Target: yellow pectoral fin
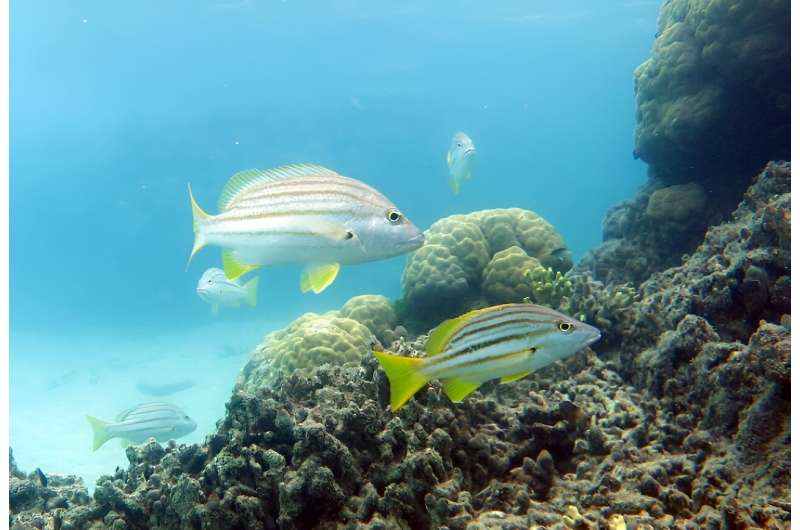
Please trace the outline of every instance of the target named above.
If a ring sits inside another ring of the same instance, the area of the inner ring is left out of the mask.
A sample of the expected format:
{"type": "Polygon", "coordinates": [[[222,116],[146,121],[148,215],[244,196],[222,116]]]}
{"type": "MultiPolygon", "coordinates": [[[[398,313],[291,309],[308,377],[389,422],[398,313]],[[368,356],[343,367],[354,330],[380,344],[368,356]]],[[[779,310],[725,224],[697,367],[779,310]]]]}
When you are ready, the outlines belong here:
{"type": "Polygon", "coordinates": [[[531,371],[525,371],[516,374],[512,374],[501,378],[500,383],[505,384],[513,382],[523,378],[533,372],[531,371]]]}
{"type": "Polygon", "coordinates": [[[374,355],[380,363],[386,374],[390,384],[390,401],[392,411],[396,411],[401,407],[423,386],[428,382],[427,378],[419,372],[419,367],[423,363],[423,359],[399,356],[379,351],[373,351],[374,355]]]}
{"type": "Polygon", "coordinates": [[[320,293],[333,283],[340,269],[339,263],[330,263],[332,264],[312,265],[308,265],[301,274],[301,291],[305,293],[311,290],[316,294],[320,293]]]}
{"type": "Polygon", "coordinates": [[[459,379],[448,379],[442,381],[443,388],[445,393],[450,399],[452,401],[457,403],[462,401],[467,396],[477,389],[481,384],[480,382],[476,382],[459,379]]]}
{"type": "Polygon", "coordinates": [[[259,268],[259,265],[241,264],[236,258],[231,250],[225,248],[222,252],[223,269],[228,279],[235,280],[247,273],[259,268]]]}

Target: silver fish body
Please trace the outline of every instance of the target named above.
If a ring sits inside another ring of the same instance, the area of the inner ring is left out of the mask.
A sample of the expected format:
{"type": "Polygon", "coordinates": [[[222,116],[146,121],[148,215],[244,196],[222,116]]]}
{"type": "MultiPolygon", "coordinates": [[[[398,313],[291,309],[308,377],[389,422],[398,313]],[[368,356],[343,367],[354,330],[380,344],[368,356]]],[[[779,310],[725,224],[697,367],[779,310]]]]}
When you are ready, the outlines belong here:
{"type": "Polygon", "coordinates": [[[255,306],[257,293],[258,278],[253,279],[243,285],[236,280],[229,279],[223,270],[218,268],[208,268],[199,279],[196,289],[198,296],[213,307],[224,306],[238,307],[243,301],[255,306]]]}
{"type": "Polygon", "coordinates": [[[183,410],[176,406],[165,402],[149,402],[122,411],[113,422],[106,422],[90,416],[88,419],[94,432],[94,451],[110,439],[117,438],[136,444],[141,443],[152,437],[161,443],[188,435],[196,429],[197,425],[183,410]]]}
{"type": "Polygon", "coordinates": [[[452,139],[450,148],[447,154],[447,160],[450,177],[450,184],[454,193],[459,193],[462,181],[471,178],[473,160],[477,151],[471,138],[463,132],[457,132],[452,139]]]}
{"type": "Polygon", "coordinates": [[[292,263],[311,265],[329,265],[326,275],[335,277],[339,264],[355,264],[397,256],[420,248],[424,239],[422,232],[399,211],[395,205],[379,192],[361,181],[341,175],[322,166],[299,164],[262,171],[256,170],[245,171],[231,178],[220,198],[220,214],[208,215],[192,200],[195,219],[195,245],[192,255],[205,245],[215,245],[230,250],[224,270],[229,278],[236,277],[241,270],[251,270],[257,266],[292,263]]]}

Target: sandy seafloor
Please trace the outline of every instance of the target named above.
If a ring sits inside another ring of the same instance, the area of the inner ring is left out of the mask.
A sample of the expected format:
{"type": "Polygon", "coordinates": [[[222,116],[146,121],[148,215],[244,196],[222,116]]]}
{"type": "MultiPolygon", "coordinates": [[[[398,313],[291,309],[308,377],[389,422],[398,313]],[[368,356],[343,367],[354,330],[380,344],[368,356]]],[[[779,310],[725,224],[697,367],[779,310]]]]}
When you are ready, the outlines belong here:
{"type": "Polygon", "coordinates": [[[199,425],[194,432],[178,441],[188,443],[201,442],[215,427],[215,423],[222,417],[238,372],[247,360],[249,353],[268,331],[281,327],[285,322],[266,322],[260,319],[211,321],[196,327],[129,339],[121,339],[117,336],[80,333],[70,336],[12,332],[10,368],[12,384],[10,388],[10,444],[19,467],[29,473],[39,466],[45,473],[74,474],[83,478],[91,492],[99,475],[113,473],[116,466],[127,466],[126,456],[118,440],[111,440],[96,452],[92,452],[92,431],[85,417],[89,414],[110,421],[123,409],[146,401],[165,400],[182,407],[199,425]],[[165,397],[148,396],[135,388],[138,380],[162,381],[187,379],[195,381],[193,387],[165,397]]]}

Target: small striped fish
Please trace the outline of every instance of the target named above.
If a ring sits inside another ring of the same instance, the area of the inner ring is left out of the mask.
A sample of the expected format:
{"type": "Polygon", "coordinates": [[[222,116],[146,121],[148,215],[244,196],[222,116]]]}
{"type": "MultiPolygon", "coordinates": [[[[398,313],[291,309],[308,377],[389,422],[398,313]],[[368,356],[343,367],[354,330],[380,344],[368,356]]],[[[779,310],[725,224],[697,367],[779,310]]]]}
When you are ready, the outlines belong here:
{"type": "Polygon", "coordinates": [[[422,246],[424,235],[387,198],[363,182],[340,175],[325,167],[309,164],[297,164],[266,170],[250,170],[237,173],[226,183],[219,200],[219,215],[209,215],[198,206],[189,190],[194,220],[195,240],[190,259],[205,245],[223,246],[223,266],[227,277],[234,279],[262,265],[296,263],[307,265],[301,279],[301,290],[319,293],[334,281],[341,264],[353,264],[383,259],[412,251],[422,246]]]}
{"type": "Polygon", "coordinates": [[[373,352],[390,381],[391,407],[394,412],[405,404],[419,389],[431,380],[440,379],[445,392],[453,402],[460,402],[484,382],[501,377],[501,383],[508,383],[522,378],[532,372],[561,359],[571,356],[600,338],[600,331],[589,325],[571,318],[547,307],[527,303],[500,305],[472,311],[443,323],[432,331],[426,345],[427,356],[423,358],[402,357],[378,351],[373,352]]]}
{"type": "Polygon", "coordinates": [[[107,422],[91,416],[86,416],[94,433],[93,448],[94,452],[111,438],[120,438],[125,442],[137,444],[141,443],[152,437],[161,442],[179,438],[189,434],[195,430],[198,425],[183,410],[174,405],[164,402],[149,402],[127,409],[118,414],[114,422],[107,422]]]}

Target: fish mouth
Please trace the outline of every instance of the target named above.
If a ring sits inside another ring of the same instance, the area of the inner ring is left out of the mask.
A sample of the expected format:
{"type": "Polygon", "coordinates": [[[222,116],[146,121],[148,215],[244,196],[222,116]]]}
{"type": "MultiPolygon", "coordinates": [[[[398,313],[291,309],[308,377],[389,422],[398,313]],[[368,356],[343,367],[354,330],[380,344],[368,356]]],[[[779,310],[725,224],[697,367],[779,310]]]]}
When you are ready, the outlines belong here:
{"type": "Polygon", "coordinates": [[[472,147],[464,150],[464,156],[467,156],[472,155],[476,153],[476,148],[472,147]]]}
{"type": "Polygon", "coordinates": [[[424,244],[425,240],[424,233],[420,232],[420,233],[410,238],[407,242],[409,246],[416,249],[420,247],[424,244]]]}
{"type": "Polygon", "coordinates": [[[581,349],[589,346],[597,341],[602,337],[602,333],[596,328],[592,328],[590,336],[585,340],[581,347],[581,349]]]}

